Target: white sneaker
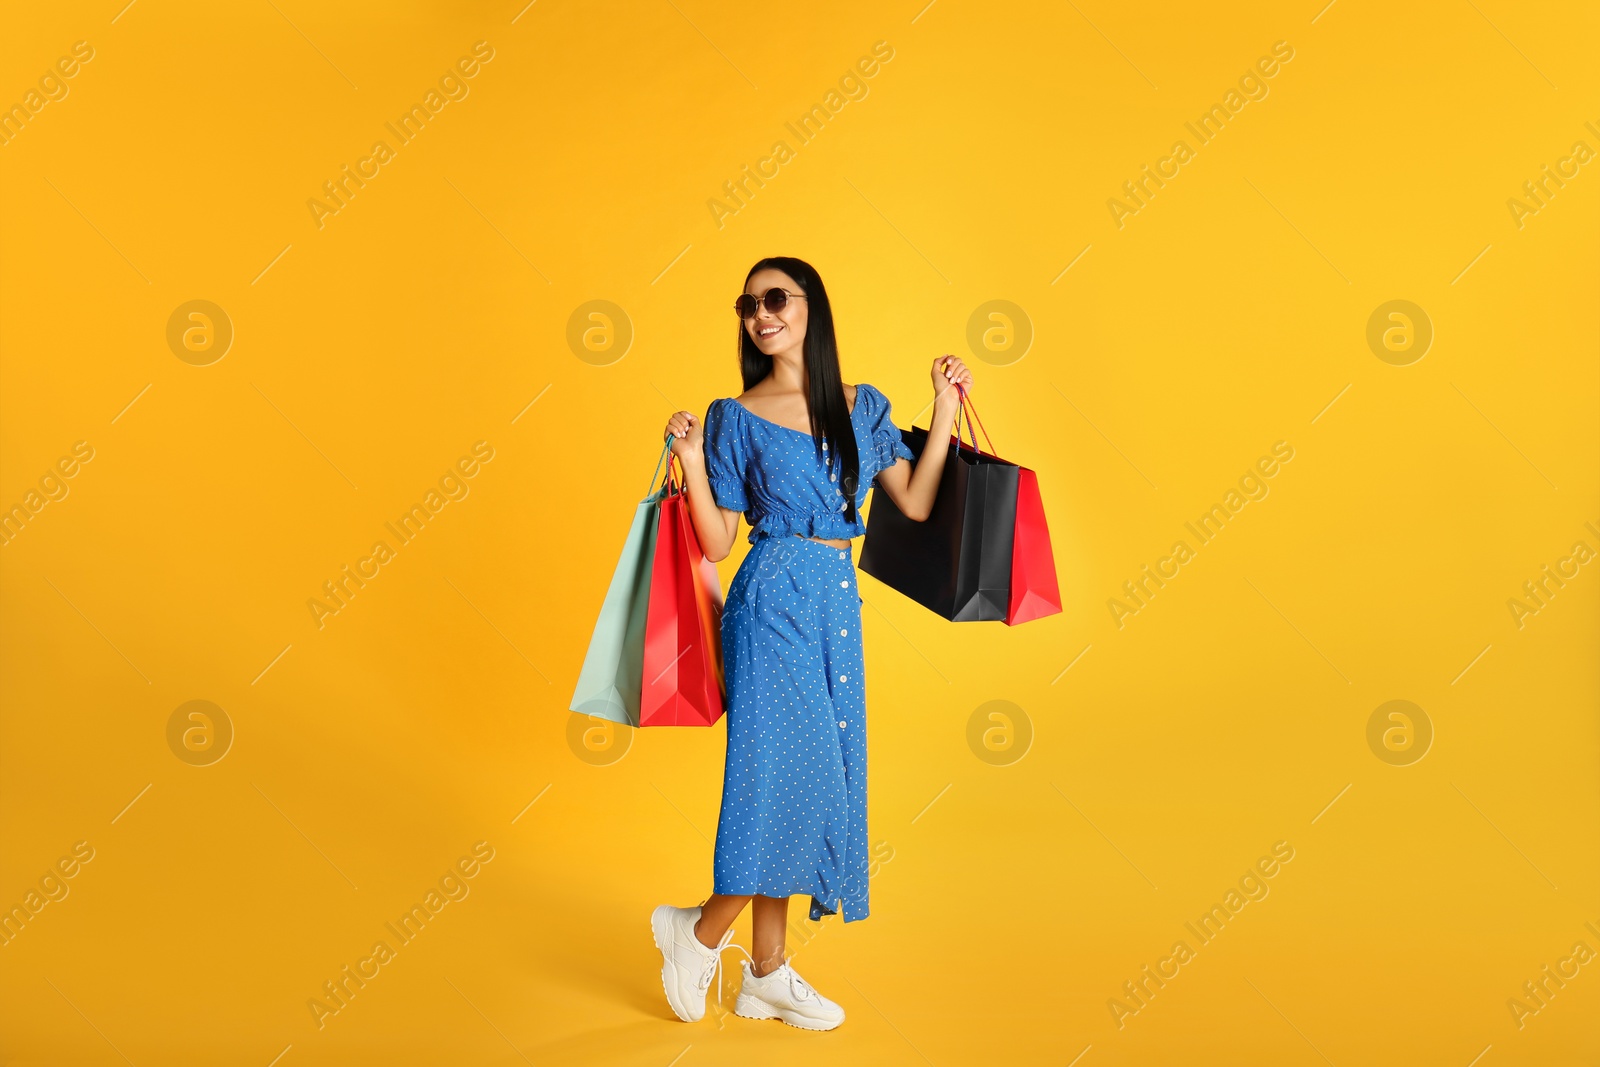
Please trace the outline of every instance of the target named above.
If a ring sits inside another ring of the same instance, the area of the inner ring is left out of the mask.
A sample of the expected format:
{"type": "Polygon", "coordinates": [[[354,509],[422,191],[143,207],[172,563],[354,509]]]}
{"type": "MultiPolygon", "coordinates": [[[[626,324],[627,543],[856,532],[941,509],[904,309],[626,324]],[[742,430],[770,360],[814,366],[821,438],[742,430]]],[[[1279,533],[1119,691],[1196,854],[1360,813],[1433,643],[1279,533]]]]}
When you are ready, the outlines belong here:
{"type": "Polygon", "coordinates": [[[721,952],[730,946],[744,951],[741,945],[729,945],[734,934],[731,926],[716,948],[706,947],[693,933],[702,912],[702,907],[680,908],[662,904],[653,911],[651,922],[655,943],[663,955],[662,982],[670,1006],[680,1021],[691,1022],[702,1020],[706,1010],[706,997],[714,972],[718,976],[719,1002],[721,998],[721,952]]]}
{"type": "Polygon", "coordinates": [[[819,994],[786,962],[765,976],[755,976],[748,961],[741,961],[743,972],[742,986],[735,1003],[734,1014],[753,1019],[780,1019],[789,1025],[810,1030],[830,1030],[840,1025],[846,1017],[842,1007],[819,994]]]}

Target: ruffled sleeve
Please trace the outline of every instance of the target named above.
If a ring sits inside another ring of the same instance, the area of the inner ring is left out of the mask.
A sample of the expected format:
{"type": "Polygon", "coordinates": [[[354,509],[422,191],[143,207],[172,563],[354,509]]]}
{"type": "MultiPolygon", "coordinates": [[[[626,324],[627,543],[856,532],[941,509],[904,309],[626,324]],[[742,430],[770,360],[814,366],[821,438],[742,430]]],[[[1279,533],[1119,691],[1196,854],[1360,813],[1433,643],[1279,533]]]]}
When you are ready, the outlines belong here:
{"type": "Polygon", "coordinates": [[[898,459],[915,460],[914,454],[904,442],[900,429],[893,423],[891,416],[891,404],[887,397],[874,387],[864,383],[857,390],[865,394],[862,399],[871,399],[872,406],[867,413],[869,429],[873,446],[875,470],[880,471],[893,467],[898,459]]]}
{"type": "Polygon", "coordinates": [[[737,401],[724,398],[713,401],[706,414],[703,427],[706,470],[715,501],[720,507],[741,512],[750,510],[745,485],[746,456],[737,414],[727,409],[737,401]]]}

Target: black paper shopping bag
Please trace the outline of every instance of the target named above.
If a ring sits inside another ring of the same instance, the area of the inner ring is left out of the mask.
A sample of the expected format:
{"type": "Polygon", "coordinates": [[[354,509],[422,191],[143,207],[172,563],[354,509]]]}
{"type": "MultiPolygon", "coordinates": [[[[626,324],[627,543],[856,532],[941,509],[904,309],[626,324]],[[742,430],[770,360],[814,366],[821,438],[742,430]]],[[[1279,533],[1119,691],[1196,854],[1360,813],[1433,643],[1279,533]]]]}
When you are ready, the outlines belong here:
{"type": "MultiPolygon", "coordinates": [[[[1009,604],[1020,467],[952,440],[931,515],[922,523],[906,517],[883,491],[874,493],[860,560],[860,569],[943,617],[955,621],[1006,620],[1009,604]]],[[[901,431],[903,440],[918,458],[927,444],[928,431],[920,427],[901,431]]]]}

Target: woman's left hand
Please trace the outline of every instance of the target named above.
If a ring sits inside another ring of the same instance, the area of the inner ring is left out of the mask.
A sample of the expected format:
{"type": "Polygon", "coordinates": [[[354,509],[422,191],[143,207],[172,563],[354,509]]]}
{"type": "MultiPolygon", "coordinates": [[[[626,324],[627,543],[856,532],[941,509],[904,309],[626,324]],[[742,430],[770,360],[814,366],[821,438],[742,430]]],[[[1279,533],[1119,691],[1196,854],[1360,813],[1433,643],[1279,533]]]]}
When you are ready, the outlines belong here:
{"type": "Polygon", "coordinates": [[[931,374],[935,396],[935,407],[953,413],[959,408],[959,393],[952,386],[958,385],[970,393],[973,382],[972,374],[960,358],[947,354],[934,359],[931,374]]]}

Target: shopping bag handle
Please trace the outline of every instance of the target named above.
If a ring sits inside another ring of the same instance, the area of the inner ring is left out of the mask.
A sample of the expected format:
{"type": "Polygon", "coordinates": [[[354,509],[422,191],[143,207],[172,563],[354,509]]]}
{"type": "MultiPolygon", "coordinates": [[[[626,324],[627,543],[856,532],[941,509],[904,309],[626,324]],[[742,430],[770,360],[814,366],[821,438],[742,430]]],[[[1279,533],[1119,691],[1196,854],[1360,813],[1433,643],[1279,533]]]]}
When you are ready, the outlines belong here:
{"type": "MultiPolygon", "coordinates": [[[[654,491],[656,484],[656,478],[661,472],[661,468],[663,460],[667,459],[670,449],[671,440],[669,439],[664,441],[662,451],[658,458],[655,470],[652,475],[649,486],[647,489],[647,496],[654,491]]],[[[670,472],[670,462],[669,464],[669,474],[670,472]]]]}
{"type": "Polygon", "coordinates": [[[662,481],[662,489],[667,491],[668,495],[672,495],[683,492],[686,488],[686,476],[683,471],[681,462],[676,455],[673,455],[668,464],[666,473],[662,481]]]}
{"type": "MultiPolygon", "coordinates": [[[[976,418],[978,425],[982,430],[985,440],[989,445],[991,455],[999,456],[992,441],[976,412],[975,406],[963,386],[957,385],[958,393],[964,408],[970,411],[968,424],[970,429],[972,419],[976,418]]],[[[976,450],[976,439],[974,435],[974,450],[976,450]]]]}
{"type": "MultiPolygon", "coordinates": [[[[959,455],[966,444],[962,437],[962,420],[966,413],[964,401],[958,408],[952,429],[959,455]]],[[[971,448],[974,454],[979,454],[977,439],[969,418],[967,424],[968,431],[972,436],[971,448]]],[[[959,399],[962,395],[962,386],[956,385],[959,399]]]]}
{"type": "MultiPolygon", "coordinates": [[[[660,483],[660,489],[665,490],[671,488],[675,493],[686,490],[687,478],[680,459],[674,453],[667,464],[667,470],[660,483]]],[[[662,452],[658,459],[655,471],[652,476],[650,492],[655,492],[656,475],[661,473],[662,461],[668,457],[671,443],[669,439],[664,444],[662,452]]]]}
{"type": "Polygon", "coordinates": [[[962,387],[957,385],[959,407],[955,422],[955,426],[958,454],[963,445],[961,428],[964,420],[971,441],[971,449],[975,455],[979,453],[976,435],[970,419],[967,415],[964,397],[962,393],[962,387]]]}

